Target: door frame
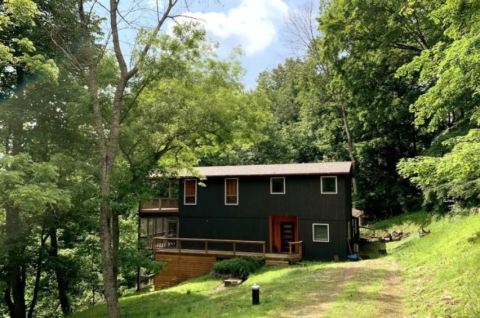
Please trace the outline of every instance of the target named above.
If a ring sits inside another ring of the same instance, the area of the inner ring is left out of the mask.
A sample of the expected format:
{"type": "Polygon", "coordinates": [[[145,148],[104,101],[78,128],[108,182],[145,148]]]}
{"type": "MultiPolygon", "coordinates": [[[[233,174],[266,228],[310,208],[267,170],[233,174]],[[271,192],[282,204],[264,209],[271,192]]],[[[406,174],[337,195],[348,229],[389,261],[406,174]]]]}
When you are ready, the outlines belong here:
{"type": "Polygon", "coordinates": [[[280,251],[274,252],[274,246],[277,246],[281,251],[281,233],[280,224],[283,222],[292,222],[294,225],[294,240],[298,242],[298,216],[288,215],[269,215],[269,253],[283,253],[280,251]]]}

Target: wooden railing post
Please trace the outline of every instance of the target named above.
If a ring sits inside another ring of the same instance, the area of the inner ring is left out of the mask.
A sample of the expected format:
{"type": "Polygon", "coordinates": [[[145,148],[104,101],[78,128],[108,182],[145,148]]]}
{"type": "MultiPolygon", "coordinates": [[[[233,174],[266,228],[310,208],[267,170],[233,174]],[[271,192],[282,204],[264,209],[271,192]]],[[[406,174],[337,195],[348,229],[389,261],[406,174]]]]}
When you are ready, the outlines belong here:
{"type": "Polygon", "coordinates": [[[208,240],[205,240],[205,254],[208,254],[208,240]]]}
{"type": "Polygon", "coordinates": [[[236,254],[236,242],[233,242],[233,256],[237,255],[236,254]]]}

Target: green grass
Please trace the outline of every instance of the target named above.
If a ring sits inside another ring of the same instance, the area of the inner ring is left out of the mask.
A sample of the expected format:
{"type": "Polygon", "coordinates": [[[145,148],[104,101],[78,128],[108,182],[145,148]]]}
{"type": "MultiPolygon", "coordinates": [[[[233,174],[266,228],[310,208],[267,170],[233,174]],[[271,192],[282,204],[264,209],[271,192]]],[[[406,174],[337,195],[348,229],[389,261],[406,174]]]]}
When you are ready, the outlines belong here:
{"type": "MultiPolygon", "coordinates": [[[[247,281],[238,287],[216,290],[222,280],[209,275],[188,281],[177,286],[160,291],[121,298],[122,317],[285,317],[309,315],[327,317],[364,317],[389,316],[388,307],[393,304],[408,317],[480,317],[480,221],[480,215],[448,217],[441,218],[424,212],[416,212],[392,218],[372,225],[377,229],[396,230],[411,233],[406,239],[387,244],[388,256],[355,263],[326,263],[306,262],[300,265],[283,268],[264,268],[249,277],[247,281]],[[400,273],[404,307],[397,296],[388,296],[392,273],[400,273]],[[250,287],[255,283],[261,284],[261,305],[252,307],[250,287]],[[432,233],[419,239],[418,231],[421,224],[432,233]],[[397,259],[400,270],[390,268],[397,259]]],[[[75,314],[73,318],[96,317],[106,317],[105,305],[98,305],[75,314]]]]}
{"type": "Polygon", "coordinates": [[[376,228],[384,228],[391,231],[395,229],[409,231],[410,235],[407,239],[387,244],[388,250],[401,264],[403,278],[406,289],[406,311],[409,316],[416,317],[445,317],[449,315],[453,317],[480,317],[480,215],[460,216],[445,217],[441,218],[422,212],[417,212],[394,218],[375,224],[376,228]],[[431,234],[419,239],[418,230],[420,224],[424,224],[431,234]]]}
{"type": "MultiPolygon", "coordinates": [[[[304,293],[317,287],[315,282],[311,280],[312,274],[321,270],[326,264],[312,263],[307,263],[303,266],[295,266],[277,269],[262,269],[257,273],[250,275],[249,279],[240,286],[216,292],[215,288],[222,281],[209,275],[189,281],[172,288],[137,296],[132,296],[121,299],[122,317],[157,317],[161,316],[178,317],[251,317],[274,316],[286,309],[292,301],[298,302],[304,293]],[[261,306],[251,306],[251,293],[250,288],[253,283],[258,283],[261,287],[261,306]]],[[[106,309],[104,305],[98,305],[73,315],[74,318],[93,317],[106,317],[106,309]]]]}

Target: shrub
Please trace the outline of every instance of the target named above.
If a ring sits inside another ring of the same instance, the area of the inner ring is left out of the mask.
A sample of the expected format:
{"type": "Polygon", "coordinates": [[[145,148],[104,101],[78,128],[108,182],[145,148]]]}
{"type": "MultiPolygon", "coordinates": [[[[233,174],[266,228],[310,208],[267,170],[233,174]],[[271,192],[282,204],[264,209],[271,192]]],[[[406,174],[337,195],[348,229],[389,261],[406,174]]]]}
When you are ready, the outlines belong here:
{"type": "Polygon", "coordinates": [[[263,266],[264,262],[262,259],[256,258],[234,258],[215,262],[213,269],[214,274],[218,276],[228,276],[238,278],[244,280],[248,278],[249,274],[254,272],[263,266]]]}

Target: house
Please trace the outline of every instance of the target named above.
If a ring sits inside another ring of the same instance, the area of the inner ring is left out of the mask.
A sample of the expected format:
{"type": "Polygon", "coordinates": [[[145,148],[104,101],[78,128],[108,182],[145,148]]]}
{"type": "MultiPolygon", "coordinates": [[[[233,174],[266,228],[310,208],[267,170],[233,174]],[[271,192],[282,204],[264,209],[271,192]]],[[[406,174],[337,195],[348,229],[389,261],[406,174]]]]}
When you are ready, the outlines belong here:
{"type": "Polygon", "coordinates": [[[263,254],[266,259],[284,255],[293,255],[307,259],[344,259],[351,252],[353,235],[358,230],[353,227],[351,196],[351,162],[325,162],[319,163],[256,165],[196,167],[197,175],[185,174],[176,179],[178,186],[178,198],[161,198],[140,206],[140,237],[145,238],[155,236],[165,237],[159,239],[161,253],[167,253],[169,248],[181,250],[192,255],[198,250],[213,256],[208,250],[216,250],[217,259],[227,257],[232,254],[217,251],[228,249],[235,255],[263,254]]]}
{"type": "Polygon", "coordinates": [[[344,259],[349,251],[348,242],[353,232],[351,198],[351,162],[330,162],[323,163],[259,165],[197,167],[200,179],[190,175],[184,175],[178,179],[178,198],[160,198],[142,205],[139,212],[140,220],[140,237],[155,236],[266,241],[269,253],[282,253],[287,252],[289,241],[303,241],[303,257],[307,259],[332,259],[335,255],[344,259]]]}

